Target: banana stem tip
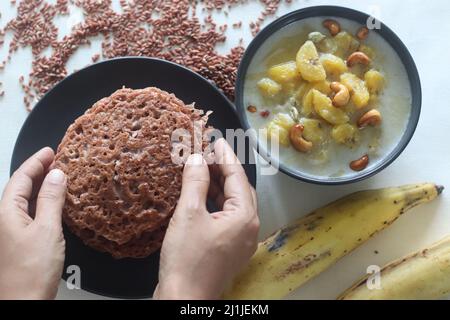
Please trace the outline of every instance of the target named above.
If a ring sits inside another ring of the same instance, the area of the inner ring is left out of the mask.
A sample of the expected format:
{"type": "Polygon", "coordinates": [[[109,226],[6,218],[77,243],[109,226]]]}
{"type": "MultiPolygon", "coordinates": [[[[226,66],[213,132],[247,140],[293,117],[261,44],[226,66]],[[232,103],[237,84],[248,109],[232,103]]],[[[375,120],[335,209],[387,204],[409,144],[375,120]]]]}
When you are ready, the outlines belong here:
{"type": "Polygon", "coordinates": [[[438,195],[442,193],[445,188],[444,186],[440,185],[436,185],[437,195],[438,193],[438,195]]]}

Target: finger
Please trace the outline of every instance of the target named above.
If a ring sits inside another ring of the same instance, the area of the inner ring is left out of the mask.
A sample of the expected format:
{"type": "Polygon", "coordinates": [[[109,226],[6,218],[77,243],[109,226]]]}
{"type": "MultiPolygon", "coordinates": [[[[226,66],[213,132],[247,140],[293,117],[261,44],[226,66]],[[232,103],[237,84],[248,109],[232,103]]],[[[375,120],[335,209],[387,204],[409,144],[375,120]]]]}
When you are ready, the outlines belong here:
{"type": "Polygon", "coordinates": [[[183,171],[182,189],[178,206],[185,207],[185,208],[189,207],[201,209],[206,209],[206,203],[210,180],[209,171],[206,162],[200,154],[193,154],[189,156],[183,171]]]}
{"type": "Polygon", "coordinates": [[[49,147],[45,147],[33,155],[20,166],[12,176],[5,188],[2,197],[2,201],[8,208],[7,212],[12,213],[17,212],[13,209],[16,209],[23,213],[27,213],[29,201],[38,191],[48,166],[52,163],[54,156],[53,150],[49,147]]]}
{"type": "MultiPolygon", "coordinates": [[[[231,209],[236,207],[247,207],[253,203],[250,187],[247,177],[243,168],[238,159],[229,145],[224,139],[218,139],[215,144],[215,148],[216,162],[224,178],[224,186],[223,191],[225,199],[224,210],[231,209]]],[[[242,212],[248,212],[248,210],[242,210],[242,212]]]]}
{"type": "Polygon", "coordinates": [[[48,173],[43,182],[37,198],[36,211],[36,215],[35,222],[57,227],[61,226],[61,216],[66,194],[66,177],[63,171],[59,169],[53,169],[48,173]]]}
{"type": "Polygon", "coordinates": [[[54,158],[52,162],[53,163],[51,163],[45,171],[45,172],[41,180],[37,183],[33,185],[33,192],[28,205],[28,214],[31,218],[35,219],[36,209],[36,202],[39,190],[40,190],[45,174],[46,174],[50,171],[56,168],[56,164],[54,158]]]}
{"type": "Polygon", "coordinates": [[[258,208],[257,202],[257,198],[256,191],[251,185],[250,188],[252,197],[253,205],[254,208],[256,213],[257,213],[257,206],[258,208]]]}

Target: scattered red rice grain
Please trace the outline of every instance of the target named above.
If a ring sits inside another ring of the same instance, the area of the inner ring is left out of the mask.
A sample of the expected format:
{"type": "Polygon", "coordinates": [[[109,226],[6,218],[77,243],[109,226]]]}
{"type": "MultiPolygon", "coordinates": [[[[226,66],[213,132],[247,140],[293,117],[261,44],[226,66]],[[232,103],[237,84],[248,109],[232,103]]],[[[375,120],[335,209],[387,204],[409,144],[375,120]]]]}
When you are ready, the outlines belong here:
{"type": "MultiPolygon", "coordinates": [[[[31,47],[33,56],[32,69],[25,85],[23,77],[21,82],[25,95],[24,101],[26,108],[30,110],[33,102],[44,94],[67,75],[66,63],[81,45],[90,45],[90,38],[102,35],[101,54],[105,59],[122,56],[143,56],[156,57],[184,65],[207,78],[227,95],[230,99],[234,99],[234,84],[237,72],[237,68],[244,50],[242,42],[225,55],[219,54],[216,50],[217,45],[225,42],[226,25],[217,27],[212,18],[211,11],[226,9],[248,2],[248,0],[202,0],[198,1],[186,0],[136,0],[132,1],[120,0],[121,14],[112,9],[111,0],[69,0],[72,4],[82,9],[84,14],[84,21],[74,26],[70,34],[61,40],[57,40],[58,30],[53,22],[56,16],[69,14],[68,0],[57,0],[55,4],[50,4],[43,0],[21,0],[17,7],[17,16],[8,22],[3,30],[0,30],[0,45],[2,44],[5,32],[13,32],[13,38],[9,45],[8,56],[0,65],[0,70],[20,47],[31,47]],[[210,12],[203,22],[195,14],[198,5],[210,12]],[[52,49],[49,58],[41,53],[48,47],[52,49]]],[[[251,33],[255,34],[266,17],[275,13],[281,0],[258,0],[264,5],[264,10],[253,26],[251,33]]],[[[92,57],[93,63],[100,58],[100,54],[92,57]]]]}
{"type": "Polygon", "coordinates": [[[93,63],[97,62],[100,58],[100,54],[96,54],[94,55],[93,55],[91,59],[93,63]]]}
{"type": "Polygon", "coordinates": [[[235,23],[231,26],[236,29],[237,29],[241,28],[242,24],[242,21],[240,21],[235,23]]]}
{"type": "MultiPolygon", "coordinates": [[[[280,4],[281,0],[261,0],[265,8],[261,14],[258,18],[256,22],[251,22],[249,26],[250,26],[251,32],[254,37],[260,30],[261,25],[265,20],[268,16],[275,14],[280,4]]],[[[287,0],[286,2],[290,3],[291,1],[292,0],[287,0]]]]}
{"type": "Polygon", "coordinates": [[[261,111],[260,114],[261,117],[266,118],[270,115],[270,111],[266,110],[265,111],[261,111]]]}
{"type": "Polygon", "coordinates": [[[3,90],[1,91],[0,92],[0,97],[3,97],[5,93],[5,91],[3,90]]]}

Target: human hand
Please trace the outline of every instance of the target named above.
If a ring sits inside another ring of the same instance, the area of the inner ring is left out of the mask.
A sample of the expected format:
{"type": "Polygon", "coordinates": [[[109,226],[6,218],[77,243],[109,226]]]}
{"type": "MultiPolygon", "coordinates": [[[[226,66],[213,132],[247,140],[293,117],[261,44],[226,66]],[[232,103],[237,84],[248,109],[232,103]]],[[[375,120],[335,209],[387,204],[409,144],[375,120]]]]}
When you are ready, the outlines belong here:
{"type": "Polygon", "coordinates": [[[61,220],[61,213],[65,201],[66,185],[66,179],[64,173],[58,169],[51,170],[47,175],[48,170],[54,159],[54,152],[49,148],[44,148],[32,156],[15,172],[6,186],[0,202],[0,299],[53,299],[56,295],[59,281],[61,277],[64,261],[65,243],[62,231],[61,220]]]}
{"type": "Polygon", "coordinates": [[[215,164],[211,168],[211,176],[205,160],[198,154],[190,156],[184,168],[181,196],[168,228],[162,247],[160,261],[159,284],[153,296],[158,299],[219,299],[226,286],[247,262],[256,250],[259,225],[257,213],[256,193],[249,183],[242,166],[232,150],[223,138],[215,142],[214,150],[215,164]],[[208,193],[210,198],[215,200],[218,207],[222,211],[211,213],[207,212],[206,204],[208,193]]]}

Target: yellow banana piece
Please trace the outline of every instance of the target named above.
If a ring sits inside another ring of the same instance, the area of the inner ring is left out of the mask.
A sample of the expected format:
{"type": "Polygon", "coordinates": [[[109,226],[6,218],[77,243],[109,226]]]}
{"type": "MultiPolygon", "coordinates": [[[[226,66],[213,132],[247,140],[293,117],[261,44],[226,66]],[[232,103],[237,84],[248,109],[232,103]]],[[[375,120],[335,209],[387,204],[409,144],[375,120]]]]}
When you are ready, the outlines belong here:
{"type": "Polygon", "coordinates": [[[424,183],[393,188],[389,188],[356,192],[329,204],[297,220],[293,223],[277,231],[267,239],[258,245],[258,249],[247,266],[237,277],[230,288],[224,294],[224,299],[281,299],[291,292],[332,265],[338,260],[378,232],[388,226],[407,210],[419,204],[433,200],[444,188],[430,183],[424,183]]]}
{"type": "Polygon", "coordinates": [[[447,237],[427,248],[412,254],[401,259],[390,263],[383,267],[380,272],[381,280],[381,288],[369,290],[366,284],[368,276],[364,277],[343,293],[338,299],[372,300],[379,299],[436,299],[445,297],[450,295],[450,237],[447,237]]]}

